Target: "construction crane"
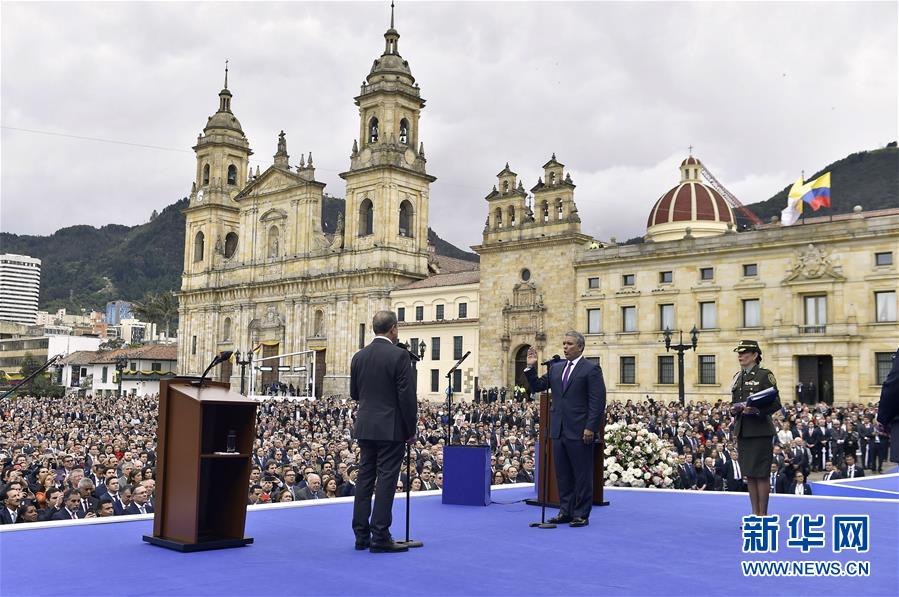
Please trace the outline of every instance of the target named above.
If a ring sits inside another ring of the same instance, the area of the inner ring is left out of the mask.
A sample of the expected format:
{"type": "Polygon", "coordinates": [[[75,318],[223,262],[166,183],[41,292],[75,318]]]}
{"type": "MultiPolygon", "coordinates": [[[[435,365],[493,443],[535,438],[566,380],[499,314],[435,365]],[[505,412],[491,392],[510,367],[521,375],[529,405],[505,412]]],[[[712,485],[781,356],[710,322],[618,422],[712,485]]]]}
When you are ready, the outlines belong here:
{"type": "Polygon", "coordinates": [[[719,192],[732,207],[736,209],[747,219],[754,225],[758,225],[762,224],[761,219],[750,210],[743,205],[724,185],[720,183],[708,169],[703,164],[701,167],[701,172],[703,176],[712,187],[719,192]]]}

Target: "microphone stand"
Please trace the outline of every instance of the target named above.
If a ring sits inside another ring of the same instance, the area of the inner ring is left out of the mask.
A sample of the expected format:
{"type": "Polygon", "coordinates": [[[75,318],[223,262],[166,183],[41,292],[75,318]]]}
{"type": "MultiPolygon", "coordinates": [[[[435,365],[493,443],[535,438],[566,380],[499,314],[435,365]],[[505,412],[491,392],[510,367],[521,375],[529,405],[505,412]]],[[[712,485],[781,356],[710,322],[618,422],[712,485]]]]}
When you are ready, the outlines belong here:
{"type": "Polygon", "coordinates": [[[453,423],[452,400],[453,393],[452,380],[452,375],[459,367],[464,360],[470,355],[470,351],[467,351],[453,366],[447,373],[446,377],[448,381],[447,394],[447,441],[446,445],[452,445],[452,429],[453,423]]]}
{"type": "MultiPolygon", "coordinates": [[[[405,537],[405,541],[399,542],[409,548],[414,548],[423,547],[423,542],[411,540],[410,535],[411,493],[411,445],[406,441],[406,465],[407,481],[406,488],[405,537]]],[[[406,349],[410,356],[414,373],[414,379],[415,386],[417,389],[417,362],[421,361],[420,357],[407,348],[405,344],[399,345],[406,349]]]]}
{"type": "MultiPolygon", "coordinates": [[[[548,454],[547,443],[549,438],[547,421],[540,420],[540,443],[542,455],[540,457],[540,483],[542,488],[541,511],[541,522],[530,522],[529,526],[533,528],[550,529],[557,528],[556,524],[546,522],[545,516],[546,510],[546,503],[548,499],[548,454]]],[[[547,375],[554,363],[561,360],[557,354],[553,358],[543,363],[547,368],[547,375]]]]}

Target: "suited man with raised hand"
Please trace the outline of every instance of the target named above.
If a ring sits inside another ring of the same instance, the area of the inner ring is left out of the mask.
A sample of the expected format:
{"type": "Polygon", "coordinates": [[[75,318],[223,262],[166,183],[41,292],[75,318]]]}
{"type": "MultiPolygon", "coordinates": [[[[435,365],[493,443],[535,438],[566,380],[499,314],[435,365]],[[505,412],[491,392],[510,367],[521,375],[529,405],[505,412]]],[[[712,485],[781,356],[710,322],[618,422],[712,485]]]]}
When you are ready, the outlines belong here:
{"type": "Polygon", "coordinates": [[[380,311],[374,315],[372,328],[376,336],[372,342],[354,355],[351,364],[350,395],[358,403],[353,435],[361,449],[356,485],[352,526],[356,537],[356,550],[370,549],[371,553],[408,551],[408,547],[394,541],[390,533],[393,501],[403,457],[405,443],[413,443],[416,431],[417,402],[409,352],[396,346],[398,335],[396,315],[390,311],[380,311]],[[371,499],[373,491],[375,496],[373,509],[371,499]]]}
{"type": "Polygon", "coordinates": [[[593,495],[594,443],[605,415],[606,391],[601,370],[599,366],[583,358],[585,343],[582,333],[572,330],[565,334],[563,341],[564,359],[552,365],[546,374],[538,377],[537,370],[538,359],[536,350],[532,347],[528,352],[525,373],[533,394],[551,389],[552,395],[549,436],[552,440],[554,462],[560,499],[560,513],[548,521],[555,524],[569,523],[573,527],[582,527],[589,524],[593,495]]]}

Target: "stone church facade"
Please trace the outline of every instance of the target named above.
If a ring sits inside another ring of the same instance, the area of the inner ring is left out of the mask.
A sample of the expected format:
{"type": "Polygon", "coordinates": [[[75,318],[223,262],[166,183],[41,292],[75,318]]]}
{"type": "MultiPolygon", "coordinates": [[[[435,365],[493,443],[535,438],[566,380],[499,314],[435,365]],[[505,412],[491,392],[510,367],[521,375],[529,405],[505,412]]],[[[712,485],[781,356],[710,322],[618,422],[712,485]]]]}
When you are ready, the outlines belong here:
{"type": "MultiPolygon", "coordinates": [[[[345,214],[334,233],[325,234],[321,223],[323,183],[316,181],[312,153],[291,165],[285,133],[280,134],[272,165],[263,171],[250,172],[249,157],[253,152],[231,105],[232,95],[225,80],[216,113],[210,117],[196,143],[196,175],[186,212],[185,259],[180,297],[179,373],[198,375],[219,351],[260,348],[257,356],[271,356],[305,350],[316,350],[317,384],[326,395],[347,392],[350,356],[371,336],[371,318],[376,311],[390,307],[390,290],[429,276],[428,217],[429,185],[437,179],[428,173],[418,125],[425,102],[406,62],[398,52],[399,33],[391,26],[385,34],[385,51],[376,59],[355,101],[359,111],[359,138],[353,142],[350,168],[340,176],[346,181],[345,214]]],[[[218,376],[239,385],[239,368],[225,363],[218,376]]],[[[277,374],[263,375],[262,384],[277,379],[277,374]]]]}

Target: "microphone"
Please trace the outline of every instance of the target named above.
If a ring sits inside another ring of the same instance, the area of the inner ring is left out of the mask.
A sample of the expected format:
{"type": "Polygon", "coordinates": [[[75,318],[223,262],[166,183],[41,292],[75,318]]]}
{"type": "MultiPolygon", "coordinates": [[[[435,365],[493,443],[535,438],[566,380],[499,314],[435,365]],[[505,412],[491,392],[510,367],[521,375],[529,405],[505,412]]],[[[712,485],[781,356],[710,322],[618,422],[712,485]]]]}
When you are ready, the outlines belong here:
{"type": "Polygon", "coordinates": [[[202,387],[204,381],[209,371],[216,365],[226,361],[231,358],[233,351],[227,350],[228,351],[223,351],[214,357],[212,361],[209,365],[205,370],[199,380],[192,382],[195,385],[202,387]]]}
{"type": "Polygon", "coordinates": [[[556,354],[552,356],[552,358],[540,364],[547,366],[551,365],[562,360],[560,356],[561,355],[556,354]]]}

